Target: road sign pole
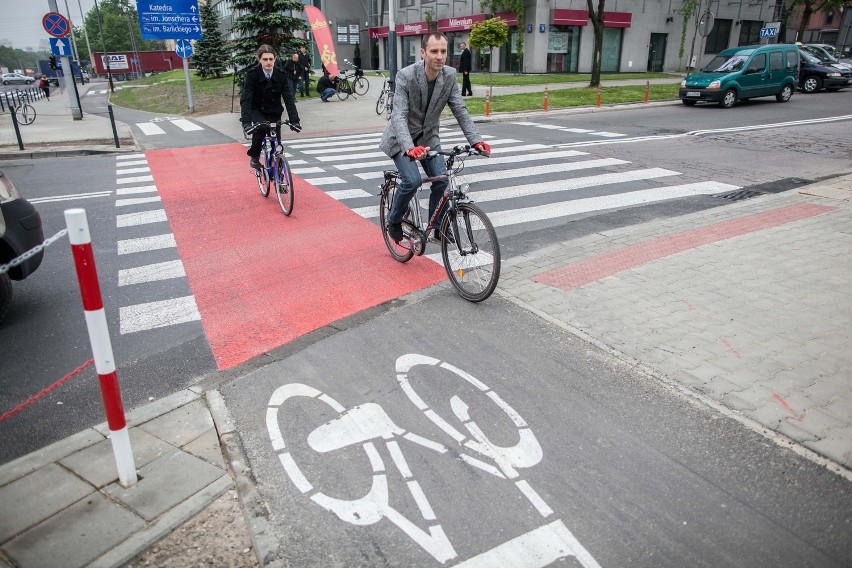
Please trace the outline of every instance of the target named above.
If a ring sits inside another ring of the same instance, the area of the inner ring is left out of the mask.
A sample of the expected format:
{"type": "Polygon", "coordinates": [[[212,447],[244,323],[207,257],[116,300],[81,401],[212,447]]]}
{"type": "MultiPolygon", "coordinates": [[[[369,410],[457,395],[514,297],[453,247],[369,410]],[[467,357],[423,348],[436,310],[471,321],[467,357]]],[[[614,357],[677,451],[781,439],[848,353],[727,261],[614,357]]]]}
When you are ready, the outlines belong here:
{"type": "Polygon", "coordinates": [[[185,78],[188,100],[188,104],[189,112],[192,113],[194,112],[194,106],[191,89],[189,69],[189,59],[185,57],[182,59],[185,78]]]}
{"type": "MultiPolygon", "coordinates": [[[[66,89],[73,120],[82,120],[82,113],[79,99],[75,88],[66,89]]],[[[69,76],[72,82],[74,80],[73,71],[70,60],[70,53],[65,52],[64,43],[59,43],[60,55],[60,59],[62,64],[63,76],[66,80],[69,76]]],[[[57,4],[57,0],[48,0],[48,2],[51,12],[58,12],[57,4]]]]}

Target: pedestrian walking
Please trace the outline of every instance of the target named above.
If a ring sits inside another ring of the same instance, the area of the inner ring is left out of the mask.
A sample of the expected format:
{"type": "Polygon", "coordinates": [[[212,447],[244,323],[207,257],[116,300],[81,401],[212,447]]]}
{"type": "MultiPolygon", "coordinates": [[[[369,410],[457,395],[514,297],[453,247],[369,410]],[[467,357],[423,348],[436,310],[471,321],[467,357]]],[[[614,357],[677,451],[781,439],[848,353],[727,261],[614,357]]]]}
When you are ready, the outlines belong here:
{"type": "Polygon", "coordinates": [[[295,97],[302,74],[301,68],[299,64],[299,53],[293,53],[290,60],[286,61],[284,65],[284,69],[287,76],[289,87],[294,96],[295,97]]]}
{"type": "Polygon", "coordinates": [[[43,91],[46,98],[49,102],[50,96],[50,90],[49,81],[43,76],[41,76],[39,84],[39,88],[43,91]]]}
{"type": "Polygon", "coordinates": [[[310,72],[312,65],[312,60],[310,55],[304,46],[300,47],[299,64],[302,69],[302,80],[299,85],[300,87],[300,93],[302,97],[307,97],[309,92],[310,84],[310,72]]]}
{"type": "Polygon", "coordinates": [[[472,89],[470,79],[470,73],[472,69],[472,54],[464,41],[460,43],[461,52],[459,66],[459,71],[462,75],[462,83],[461,96],[472,96],[472,89]]]}

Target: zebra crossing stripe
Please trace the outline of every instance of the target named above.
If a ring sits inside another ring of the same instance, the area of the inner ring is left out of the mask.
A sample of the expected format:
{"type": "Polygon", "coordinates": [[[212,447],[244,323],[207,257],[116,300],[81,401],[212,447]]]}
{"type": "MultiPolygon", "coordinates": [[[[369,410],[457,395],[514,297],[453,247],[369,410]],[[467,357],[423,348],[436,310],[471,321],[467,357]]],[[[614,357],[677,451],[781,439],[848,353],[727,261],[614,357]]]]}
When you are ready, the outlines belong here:
{"type": "Polygon", "coordinates": [[[153,176],[135,176],[137,177],[132,177],[116,179],[118,184],[126,184],[142,182],[153,182],[153,176]]]}
{"type": "Polygon", "coordinates": [[[577,178],[556,180],[547,182],[540,182],[494,189],[470,192],[476,202],[482,202],[545,194],[618,183],[652,179],[669,176],[680,175],[679,172],[658,168],[650,168],[623,172],[602,174],[577,178]]]}
{"type": "Polygon", "coordinates": [[[139,304],[124,307],[120,307],[120,334],[126,334],[200,320],[201,319],[194,296],[190,296],[139,304]]]}
{"type": "Polygon", "coordinates": [[[147,165],[147,160],[143,159],[142,160],[138,160],[132,161],[129,160],[117,163],[117,168],[120,167],[124,167],[142,165],[147,165]]]}
{"type": "Polygon", "coordinates": [[[123,255],[170,248],[176,248],[176,241],[173,234],[169,233],[167,234],[137,238],[117,241],[117,255],[123,255]]]}
{"type": "Polygon", "coordinates": [[[150,172],[150,168],[146,166],[145,167],[141,167],[121,169],[116,169],[116,175],[123,175],[141,173],[150,172]]]}
{"type": "Polygon", "coordinates": [[[125,199],[120,199],[116,200],[116,207],[120,207],[140,204],[156,202],[160,202],[160,196],[152,196],[150,197],[133,198],[125,199]]]}
{"type": "MultiPolygon", "coordinates": [[[[351,141],[339,141],[320,143],[311,143],[307,144],[299,143],[290,143],[287,147],[295,149],[307,154],[314,154],[326,152],[330,153],[339,150],[333,148],[342,146],[346,147],[350,147],[357,150],[361,146],[365,146],[371,148],[377,147],[382,135],[379,133],[370,138],[355,142],[351,141]]],[[[451,132],[441,135],[441,140],[457,140],[465,138],[463,133],[459,132],[451,132]]],[[[483,139],[491,139],[496,137],[493,135],[482,135],[483,139]]]]}
{"type": "Polygon", "coordinates": [[[562,130],[566,132],[582,134],[590,133],[594,132],[593,130],[576,128],[563,128],[562,130]]]}
{"type": "Polygon", "coordinates": [[[316,186],[341,183],[347,183],[342,178],[334,176],[329,177],[304,179],[304,181],[312,185],[316,186]]]}
{"type": "Polygon", "coordinates": [[[370,197],[374,195],[360,189],[349,189],[345,190],[332,190],[325,193],[336,200],[351,199],[355,198],[370,197]]]}
{"type": "Polygon", "coordinates": [[[190,121],[186,119],[176,119],[169,121],[174,125],[184,131],[194,131],[203,130],[203,127],[190,121]]]}
{"type": "MultiPolygon", "coordinates": [[[[572,150],[545,153],[531,154],[523,156],[506,156],[498,158],[493,157],[485,158],[479,158],[467,160],[464,165],[465,169],[483,166],[488,166],[500,164],[537,161],[589,155],[589,153],[572,150]]],[[[371,172],[353,174],[357,177],[364,180],[373,179],[379,179],[383,178],[383,171],[373,171],[371,172]]],[[[339,168],[342,166],[334,166],[339,168]]]]}
{"type": "MultiPolygon", "coordinates": [[[[379,177],[382,177],[381,170],[394,168],[393,162],[383,153],[381,153],[385,160],[366,162],[359,162],[348,164],[330,164],[336,169],[346,171],[356,169],[365,169],[370,168],[379,171],[379,177]]],[[[550,149],[552,147],[542,144],[528,144],[501,148],[492,148],[491,154],[490,163],[495,163],[493,156],[496,154],[503,154],[523,152],[527,152],[550,149]]],[[[323,161],[320,157],[318,161],[323,161]]],[[[487,163],[482,164],[487,166],[487,163]]]]}
{"type": "Polygon", "coordinates": [[[574,171],[620,165],[631,163],[624,160],[612,158],[603,158],[605,159],[588,160],[577,162],[567,162],[522,168],[518,168],[507,170],[490,171],[472,174],[466,174],[458,177],[460,183],[473,183],[490,180],[519,178],[552,173],[574,171]]]}
{"type": "Polygon", "coordinates": [[[117,215],[117,226],[118,228],[148,224],[167,221],[166,213],[164,209],[160,209],[156,210],[117,215]]]}
{"type": "Polygon", "coordinates": [[[488,216],[495,227],[559,218],[577,214],[635,205],[639,205],[698,195],[709,195],[739,189],[738,186],[711,181],[649,189],[597,197],[579,199],[524,208],[489,213],[488,216]]]}
{"type": "MultiPolygon", "coordinates": [[[[340,151],[340,148],[334,147],[325,147],[321,148],[300,150],[305,154],[312,155],[328,154],[340,151]]],[[[337,146],[341,145],[350,147],[353,151],[357,151],[361,149],[373,149],[378,147],[378,137],[376,140],[362,146],[354,145],[351,143],[346,143],[340,144],[332,143],[326,146],[337,146]]],[[[442,142],[448,142],[465,141],[466,139],[464,135],[460,133],[456,135],[442,136],[441,138],[442,142]]],[[[493,135],[486,135],[481,138],[489,140],[495,138],[493,135]]]]}
{"type": "Polygon", "coordinates": [[[129,195],[143,193],[154,192],[158,191],[156,185],[145,185],[147,186],[125,187],[121,187],[117,188],[116,193],[118,195],[129,195]]]}
{"type": "MultiPolygon", "coordinates": [[[[355,140],[365,138],[380,138],[382,134],[381,132],[373,132],[371,133],[365,133],[335,136],[333,140],[355,140]]],[[[328,138],[324,137],[305,138],[299,137],[298,140],[293,139],[292,144],[295,145],[300,145],[304,143],[311,143],[316,142],[323,143],[327,142],[328,138]]],[[[451,127],[440,127],[438,132],[442,135],[455,132],[457,128],[451,127]]]]}
{"type": "Polygon", "coordinates": [[[136,125],[144,134],[149,136],[156,135],[165,134],[164,130],[155,124],[147,122],[143,123],[137,123],[136,125]]]}
{"type": "Polygon", "coordinates": [[[297,175],[301,175],[319,173],[325,173],[325,169],[318,167],[306,167],[304,168],[293,168],[292,173],[297,175]]]}
{"type": "MultiPolygon", "coordinates": [[[[342,161],[359,159],[362,160],[366,158],[387,157],[385,153],[380,151],[374,152],[366,152],[358,154],[353,153],[349,154],[343,154],[317,157],[317,160],[324,162],[342,161]]],[[[509,138],[507,139],[502,139],[492,140],[488,143],[492,146],[503,145],[521,142],[518,140],[509,138]]],[[[542,148],[546,146],[541,145],[542,148]]],[[[492,154],[494,151],[492,148],[492,154]]]]}
{"type": "Polygon", "coordinates": [[[186,275],[182,260],[174,260],[119,270],[118,276],[118,287],[142,283],[185,277],[186,275]]]}

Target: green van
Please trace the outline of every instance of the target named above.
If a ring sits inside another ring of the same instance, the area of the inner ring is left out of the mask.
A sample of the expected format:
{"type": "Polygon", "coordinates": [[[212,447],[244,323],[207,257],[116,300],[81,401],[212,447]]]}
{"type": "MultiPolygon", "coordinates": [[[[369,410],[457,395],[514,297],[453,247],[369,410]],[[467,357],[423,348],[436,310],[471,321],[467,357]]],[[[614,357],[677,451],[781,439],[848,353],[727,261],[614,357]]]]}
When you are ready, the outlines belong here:
{"type": "Polygon", "coordinates": [[[700,101],[717,103],[724,108],[731,108],[738,102],[758,97],[775,96],[778,102],[787,102],[794,93],[797,82],[799,66],[799,52],[797,46],[792,44],[775,44],[758,46],[743,46],[727,49],[721,52],[702,69],[698,72],[691,73],[680,83],[679,96],[684,105],[691,106],[700,101]]]}

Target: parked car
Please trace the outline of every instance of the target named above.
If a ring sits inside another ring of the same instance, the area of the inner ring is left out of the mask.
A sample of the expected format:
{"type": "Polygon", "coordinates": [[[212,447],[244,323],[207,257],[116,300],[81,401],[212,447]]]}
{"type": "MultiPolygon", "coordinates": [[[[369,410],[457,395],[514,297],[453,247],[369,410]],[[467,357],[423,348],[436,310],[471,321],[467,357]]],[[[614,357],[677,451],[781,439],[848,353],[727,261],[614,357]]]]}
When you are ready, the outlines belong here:
{"type": "MultiPolygon", "coordinates": [[[[40,244],[44,241],[43,227],[40,215],[26,199],[21,198],[10,179],[0,170],[0,265],[4,265],[40,244]]],[[[12,280],[19,281],[28,277],[40,266],[43,256],[42,250],[21,263],[0,274],[0,321],[6,315],[12,300],[12,280]]]]}
{"type": "Polygon", "coordinates": [[[29,85],[35,82],[35,78],[31,77],[17,73],[5,73],[0,76],[0,81],[3,85],[16,84],[24,84],[29,85]]]}
{"type": "Polygon", "coordinates": [[[852,70],[843,69],[826,65],[817,58],[806,51],[800,49],[799,89],[806,93],[816,93],[824,88],[830,91],[834,91],[852,85],[852,70]]]}
{"type": "Polygon", "coordinates": [[[804,51],[820,60],[824,65],[836,67],[841,69],[852,70],[852,64],[842,62],[832,53],[836,53],[835,48],[826,49],[832,47],[830,46],[822,44],[807,44],[805,45],[799,45],[800,50],[804,51]]]}
{"type": "Polygon", "coordinates": [[[679,96],[684,105],[691,106],[701,101],[718,103],[722,108],[731,108],[738,102],[758,97],[775,96],[778,102],[787,102],[794,92],[799,68],[799,50],[793,44],[776,44],[759,46],[742,46],[723,50],[701,70],[687,75],[680,85],[679,96]]]}

